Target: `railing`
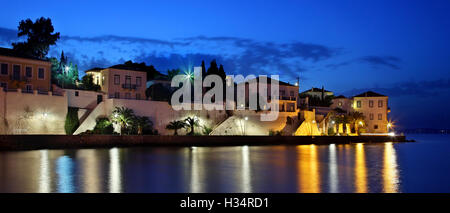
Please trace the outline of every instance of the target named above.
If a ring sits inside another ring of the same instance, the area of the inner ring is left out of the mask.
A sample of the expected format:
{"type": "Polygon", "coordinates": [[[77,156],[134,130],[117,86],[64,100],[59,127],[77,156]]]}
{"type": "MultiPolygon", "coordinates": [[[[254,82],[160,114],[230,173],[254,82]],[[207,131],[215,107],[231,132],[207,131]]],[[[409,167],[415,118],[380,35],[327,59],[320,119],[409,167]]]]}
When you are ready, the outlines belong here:
{"type": "Polygon", "coordinates": [[[122,84],[122,88],[127,89],[131,89],[135,90],[137,87],[137,85],[135,84],[122,84]]]}
{"type": "Polygon", "coordinates": [[[11,75],[10,78],[10,80],[17,81],[31,82],[31,78],[29,77],[23,76],[19,76],[18,78],[13,75],[11,75]]]}

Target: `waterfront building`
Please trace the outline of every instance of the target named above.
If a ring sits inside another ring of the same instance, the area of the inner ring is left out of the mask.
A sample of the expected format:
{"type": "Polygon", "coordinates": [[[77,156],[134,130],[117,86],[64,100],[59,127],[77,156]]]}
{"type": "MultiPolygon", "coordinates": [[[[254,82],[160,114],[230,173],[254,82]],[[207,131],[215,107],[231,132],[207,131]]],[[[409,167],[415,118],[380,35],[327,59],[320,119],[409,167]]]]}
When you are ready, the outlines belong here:
{"type": "Polygon", "coordinates": [[[331,91],[325,90],[323,86],[322,89],[313,87],[310,89],[305,91],[300,94],[302,96],[316,97],[317,98],[322,99],[328,96],[332,96],[335,94],[331,91]]]}
{"type": "Polygon", "coordinates": [[[0,86],[5,90],[17,90],[19,89],[24,92],[32,93],[36,90],[40,92],[46,93],[51,90],[51,62],[41,59],[25,56],[17,53],[11,49],[5,48],[0,48],[0,86]]]}
{"type": "Polygon", "coordinates": [[[352,110],[363,113],[365,117],[365,125],[367,132],[374,133],[388,133],[388,117],[387,119],[389,109],[388,106],[388,96],[383,95],[370,91],[368,91],[355,96],[353,96],[353,103],[352,110]]]}
{"type": "MultiPolygon", "coordinates": [[[[279,112],[296,112],[298,107],[298,98],[299,90],[298,81],[295,85],[278,80],[279,89],[279,112]]],[[[259,97],[258,93],[260,84],[262,84],[260,81],[260,77],[256,77],[256,82],[258,82],[258,87],[254,88],[250,87],[250,83],[251,79],[245,83],[246,107],[248,107],[249,100],[251,96],[259,97]]],[[[268,102],[270,102],[271,90],[271,84],[277,80],[267,77],[267,81],[265,85],[267,89],[268,102]]],[[[262,110],[266,110],[266,106],[262,106],[262,110]]]]}
{"type": "Polygon", "coordinates": [[[130,70],[122,68],[120,69],[116,68],[112,67],[103,69],[104,68],[94,68],[86,71],[85,73],[88,75],[92,75],[95,83],[101,87],[101,91],[107,94],[108,98],[123,99],[129,99],[142,100],[146,99],[145,93],[146,87],[147,77],[145,71],[137,70],[130,70]]]}

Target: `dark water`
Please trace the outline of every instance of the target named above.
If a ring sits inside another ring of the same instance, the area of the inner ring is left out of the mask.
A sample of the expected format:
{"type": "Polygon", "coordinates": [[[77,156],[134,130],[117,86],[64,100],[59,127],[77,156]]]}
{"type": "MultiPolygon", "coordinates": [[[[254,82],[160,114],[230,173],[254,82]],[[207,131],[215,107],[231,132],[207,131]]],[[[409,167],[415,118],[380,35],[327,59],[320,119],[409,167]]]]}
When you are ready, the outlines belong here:
{"type": "Polygon", "coordinates": [[[117,149],[49,150],[14,152],[0,152],[0,192],[450,192],[450,135],[408,135],[408,138],[417,139],[417,143],[396,143],[337,145],[319,146],[315,145],[293,146],[243,147],[185,148],[137,148],[117,149]]]}

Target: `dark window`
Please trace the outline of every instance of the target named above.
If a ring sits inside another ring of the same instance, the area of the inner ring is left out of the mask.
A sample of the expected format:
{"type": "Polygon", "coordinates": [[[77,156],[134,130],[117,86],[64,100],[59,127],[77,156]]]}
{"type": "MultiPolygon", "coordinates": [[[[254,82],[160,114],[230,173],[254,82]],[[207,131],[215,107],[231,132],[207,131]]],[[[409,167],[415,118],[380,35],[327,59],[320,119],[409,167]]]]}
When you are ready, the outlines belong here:
{"type": "Polygon", "coordinates": [[[27,92],[31,92],[32,90],[32,85],[26,85],[26,90],[27,92]]]}
{"type": "Polygon", "coordinates": [[[369,116],[370,120],[373,120],[374,118],[374,116],[371,112],[369,116]]]}
{"type": "Polygon", "coordinates": [[[119,92],[115,92],[115,98],[119,99],[120,97],[120,93],[119,92]]]}
{"type": "Polygon", "coordinates": [[[79,91],[75,91],[75,96],[79,96],[79,91]]]}
{"type": "Polygon", "coordinates": [[[136,100],[140,100],[140,94],[138,94],[140,93],[136,94],[136,100]]]}
{"type": "Polygon", "coordinates": [[[7,75],[8,73],[8,64],[6,64],[2,63],[1,66],[1,74],[3,75],[7,75]]]}
{"type": "Polygon", "coordinates": [[[280,91],[281,95],[281,96],[285,96],[285,91],[283,90],[280,91]]]}
{"type": "Polygon", "coordinates": [[[372,108],[373,108],[373,100],[369,100],[369,107],[372,108]]]}
{"type": "Polygon", "coordinates": [[[378,129],[378,125],[374,125],[374,129],[378,129]]]}
{"type": "Polygon", "coordinates": [[[383,100],[379,100],[378,103],[378,107],[381,107],[379,108],[383,107],[383,100]]]}
{"type": "Polygon", "coordinates": [[[96,76],[96,84],[99,85],[100,85],[100,83],[99,76],[96,76]]]}
{"type": "Polygon", "coordinates": [[[45,77],[45,72],[44,68],[39,68],[38,71],[38,78],[40,79],[44,79],[45,77]]]}
{"type": "Polygon", "coordinates": [[[120,76],[118,75],[114,75],[114,83],[115,85],[119,85],[120,83],[120,76]]]}
{"type": "Polygon", "coordinates": [[[294,96],[294,91],[290,91],[290,95],[291,97],[294,96]]]}
{"type": "Polygon", "coordinates": [[[136,86],[139,86],[137,87],[141,86],[141,82],[142,78],[140,77],[136,77],[136,86]]]}
{"type": "Polygon", "coordinates": [[[382,113],[378,114],[378,120],[382,120],[382,114],[380,114],[382,113]]]}
{"type": "Polygon", "coordinates": [[[32,67],[26,67],[26,73],[25,74],[27,78],[31,78],[32,76],[32,67]]]}
{"type": "Polygon", "coordinates": [[[3,82],[1,82],[0,85],[1,88],[7,89],[7,83],[3,82]]]}
{"type": "Polygon", "coordinates": [[[131,85],[131,76],[125,76],[125,84],[127,85],[131,85]]]}
{"type": "Polygon", "coordinates": [[[13,80],[20,80],[20,65],[13,65],[13,80]]]}
{"type": "Polygon", "coordinates": [[[357,108],[361,108],[361,101],[357,101],[357,108]]]}

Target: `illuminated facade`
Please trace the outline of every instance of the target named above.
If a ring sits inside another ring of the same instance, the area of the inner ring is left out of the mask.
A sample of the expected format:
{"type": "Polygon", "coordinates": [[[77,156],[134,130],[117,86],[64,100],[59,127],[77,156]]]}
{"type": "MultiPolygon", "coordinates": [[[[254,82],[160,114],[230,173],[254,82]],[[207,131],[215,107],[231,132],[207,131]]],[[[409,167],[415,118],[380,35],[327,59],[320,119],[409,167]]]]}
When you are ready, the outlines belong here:
{"type": "Polygon", "coordinates": [[[101,86],[101,91],[107,94],[108,98],[125,99],[145,100],[146,98],[145,94],[146,86],[147,79],[146,72],[142,71],[129,70],[123,69],[109,68],[103,69],[99,68],[96,68],[86,71],[86,74],[93,75],[94,83],[101,86]]]}
{"type": "Polygon", "coordinates": [[[20,55],[16,53],[11,49],[4,48],[0,48],[0,86],[6,90],[15,90],[19,89],[23,92],[33,93],[34,89],[40,92],[46,92],[50,91],[51,87],[51,74],[50,76],[51,68],[51,62],[44,60],[27,57],[20,55]]]}

